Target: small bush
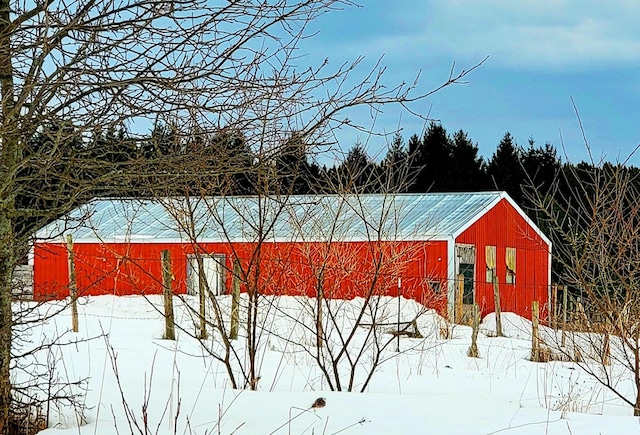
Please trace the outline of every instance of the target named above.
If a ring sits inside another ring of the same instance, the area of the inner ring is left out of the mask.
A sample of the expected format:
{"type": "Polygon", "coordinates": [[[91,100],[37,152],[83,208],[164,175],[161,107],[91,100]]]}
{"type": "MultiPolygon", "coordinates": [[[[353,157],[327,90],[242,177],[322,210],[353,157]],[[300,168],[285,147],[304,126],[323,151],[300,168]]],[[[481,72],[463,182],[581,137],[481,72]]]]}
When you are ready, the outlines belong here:
{"type": "Polygon", "coordinates": [[[9,435],[34,435],[43,430],[47,429],[47,419],[41,405],[36,405],[14,401],[10,410],[9,423],[10,426],[9,435]]]}

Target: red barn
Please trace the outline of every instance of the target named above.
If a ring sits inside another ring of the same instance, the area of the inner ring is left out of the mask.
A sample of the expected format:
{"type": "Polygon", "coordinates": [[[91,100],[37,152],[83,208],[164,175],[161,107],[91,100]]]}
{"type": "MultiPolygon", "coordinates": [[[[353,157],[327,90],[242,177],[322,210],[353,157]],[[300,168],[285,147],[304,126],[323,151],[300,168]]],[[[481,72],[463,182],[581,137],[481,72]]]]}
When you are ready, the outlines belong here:
{"type": "Polygon", "coordinates": [[[378,195],[319,195],[279,197],[244,197],[170,198],[158,200],[112,199],[96,200],[46,227],[37,234],[31,257],[34,268],[34,295],[36,299],[63,298],[68,295],[68,252],[64,236],[71,235],[74,243],[75,265],[79,295],[161,293],[161,251],[169,250],[172,262],[173,288],[174,293],[197,293],[198,258],[202,263],[211,291],[220,295],[229,291],[235,266],[244,291],[256,291],[261,293],[316,296],[320,290],[328,297],[349,298],[376,295],[402,296],[415,299],[460,320],[474,303],[478,303],[484,315],[494,310],[493,276],[498,282],[502,309],[530,317],[531,301],[539,301],[543,310],[548,306],[550,289],[551,243],[505,192],[378,195]]]}

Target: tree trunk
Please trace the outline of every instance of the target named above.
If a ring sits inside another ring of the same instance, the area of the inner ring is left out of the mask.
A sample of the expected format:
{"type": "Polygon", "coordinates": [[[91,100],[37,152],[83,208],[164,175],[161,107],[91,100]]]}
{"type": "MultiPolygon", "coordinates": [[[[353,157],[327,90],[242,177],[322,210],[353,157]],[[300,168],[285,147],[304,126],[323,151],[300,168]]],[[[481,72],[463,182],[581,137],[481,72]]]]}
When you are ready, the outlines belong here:
{"type": "Polygon", "coordinates": [[[323,338],[324,334],[323,327],[323,314],[324,292],[324,271],[322,270],[319,274],[317,284],[317,298],[316,327],[316,346],[320,349],[323,345],[323,338]]]}
{"type": "MultiPolygon", "coordinates": [[[[634,355],[634,374],[636,390],[636,402],[634,408],[634,416],[640,416],[640,349],[637,345],[633,350],[634,355]]],[[[635,343],[638,343],[639,337],[636,335],[634,338],[635,343]]]]}
{"type": "MultiPolygon", "coordinates": [[[[206,296],[210,290],[207,281],[204,268],[204,262],[201,254],[198,252],[196,259],[197,259],[198,273],[199,310],[200,330],[198,338],[205,341],[208,337],[206,326],[206,296]]],[[[222,324],[218,326],[222,329],[222,324]]]]}
{"type": "Polygon", "coordinates": [[[234,340],[238,338],[239,320],[240,287],[240,280],[241,268],[239,259],[235,258],[233,262],[232,291],[231,315],[230,338],[234,340]]]}
{"type": "Polygon", "coordinates": [[[67,238],[68,262],[69,284],[72,325],[72,331],[77,333],[79,330],[78,319],[77,296],[77,286],[75,270],[75,259],[72,235],[68,233],[67,238]]]}
{"type": "Polygon", "coordinates": [[[19,161],[20,153],[19,143],[16,136],[15,107],[10,33],[10,15],[11,7],[9,0],[0,0],[0,97],[2,113],[0,115],[1,122],[0,139],[2,146],[0,152],[0,178],[2,185],[0,192],[0,434],[9,435],[9,418],[11,402],[11,389],[10,370],[12,335],[12,275],[15,264],[16,250],[14,229],[12,220],[15,213],[15,177],[15,169],[19,161]]]}
{"type": "Polygon", "coordinates": [[[568,300],[567,289],[564,285],[563,288],[563,297],[562,320],[562,332],[561,345],[564,349],[565,346],[566,338],[567,311],[568,305],[568,300]]]}
{"type": "Polygon", "coordinates": [[[172,276],[170,252],[166,250],[161,251],[162,270],[163,292],[164,296],[165,326],[165,334],[164,338],[168,340],[175,340],[175,329],[174,322],[172,282],[172,276]]]}
{"type": "Polygon", "coordinates": [[[11,305],[12,299],[11,291],[12,287],[12,274],[14,262],[14,239],[11,220],[6,216],[6,208],[0,214],[0,434],[7,435],[9,432],[9,417],[11,402],[11,390],[10,371],[11,351],[12,329],[12,309],[11,305]]]}
{"type": "Polygon", "coordinates": [[[257,319],[257,308],[256,310],[257,303],[256,299],[257,299],[256,291],[252,284],[248,289],[247,328],[247,347],[249,363],[248,376],[248,382],[250,390],[257,390],[257,385],[258,379],[256,375],[257,333],[256,329],[257,319]]]}

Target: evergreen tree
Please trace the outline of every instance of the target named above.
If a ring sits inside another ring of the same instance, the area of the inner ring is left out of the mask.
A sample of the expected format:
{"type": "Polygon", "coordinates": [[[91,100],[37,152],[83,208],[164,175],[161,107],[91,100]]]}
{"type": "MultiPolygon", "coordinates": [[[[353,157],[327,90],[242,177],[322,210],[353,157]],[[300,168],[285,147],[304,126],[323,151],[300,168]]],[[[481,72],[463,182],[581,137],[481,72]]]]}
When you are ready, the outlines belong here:
{"type": "Polygon", "coordinates": [[[451,159],[449,177],[449,190],[454,191],[472,191],[483,190],[487,188],[485,164],[483,158],[478,155],[479,151],[477,145],[473,143],[466,133],[462,130],[455,132],[451,140],[451,159]]]}
{"type": "Polygon", "coordinates": [[[222,130],[208,140],[208,149],[209,155],[208,164],[209,168],[216,168],[215,184],[211,187],[212,193],[234,195],[247,195],[256,193],[257,173],[256,156],[242,133],[238,131],[228,130],[222,130]]]}
{"type": "Polygon", "coordinates": [[[439,192],[446,191],[450,189],[452,154],[452,144],[443,126],[438,123],[432,122],[425,133],[419,147],[415,157],[418,169],[415,186],[413,190],[419,192],[426,192],[430,191],[439,192]]]}
{"type": "Polygon", "coordinates": [[[421,156],[422,144],[422,140],[417,134],[413,134],[408,141],[408,156],[410,156],[410,162],[408,162],[410,166],[410,173],[413,174],[407,187],[407,190],[411,192],[420,192],[423,190],[419,185],[419,180],[423,167],[423,160],[421,156]]]}
{"type": "Polygon", "coordinates": [[[523,199],[521,186],[525,181],[525,176],[521,161],[522,151],[508,131],[503,137],[487,166],[487,171],[490,178],[491,188],[506,191],[519,205],[523,199]]]}
{"type": "Polygon", "coordinates": [[[154,127],[150,135],[147,140],[143,141],[141,149],[143,157],[149,160],[155,159],[175,153],[179,148],[179,138],[177,132],[178,131],[177,127],[167,124],[157,123],[154,127]]]}
{"type": "Polygon", "coordinates": [[[378,192],[380,189],[380,175],[379,167],[374,163],[360,144],[356,144],[349,151],[344,161],[332,171],[331,180],[335,190],[340,192],[369,193],[378,192]]]}
{"type": "Polygon", "coordinates": [[[381,183],[385,192],[406,192],[411,184],[411,180],[412,174],[411,169],[413,165],[410,159],[409,154],[406,149],[401,135],[398,131],[394,136],[393,140],[385,157],[380,164],[381,168],[382,178],[381,183]]]}
{"type": "Polygon", "coordinates": [[[548,143],[543,147],[537,147],[533,139],[529,139],[529,148],[522,152],[521,161],[525,173],[526,183],[525,189],[537,189],[538,191],[545,192],[552,187],[553,183],[557,180],[561,166],[561,161],[557,155],[555,147],[548,143]]]}
{"type": "Polygon", "coordinates": [[[420,138],[417,134],[413,134],[410,138],[408,142],[408,151],[409,155],[413,156],[415,161],[417,158],[422,146],[422,142],[420,138]]]}
{"type": "Polygon", "coordinates": [[[35,211],[16,224],[16,228],[38,228],[59,216],[50,214],[49,210],[68,204],[75,206],[87,201],[99,191],[95,190],[86,190],[75,196],[68,194],[86,179],[91,179],[101,166],[94,163],[80,167],[68,163],[81,156],[87,156],[88,153],[76,129],[68,125],[52,123],[47,123],[36,130],[35,134],[28,139],[23,149],[22,164],[16,173],[17,189],[14,193],[16,205],[22,209],[30,209],[35,211]]]}
{"type": "Polygon", "coordinates": [[[90,147],[95,158],[108,164],[126,163],[136,159],[138,153],[135,141],[129,138],[124,128],[117,128],[114,126],[110,126],[105,130],[98,130],[93,133],[90,147]]]}
{"type": "Polygon", "coordinates": [[[312,186],[316,182],[312,178],[310,165],[307,158],[306,145],[303,137],[298,133],[294,133],[278,151],[275,162],[276,175],[277,193],[282,194],[306,194],[311,193],[312,186]]]}

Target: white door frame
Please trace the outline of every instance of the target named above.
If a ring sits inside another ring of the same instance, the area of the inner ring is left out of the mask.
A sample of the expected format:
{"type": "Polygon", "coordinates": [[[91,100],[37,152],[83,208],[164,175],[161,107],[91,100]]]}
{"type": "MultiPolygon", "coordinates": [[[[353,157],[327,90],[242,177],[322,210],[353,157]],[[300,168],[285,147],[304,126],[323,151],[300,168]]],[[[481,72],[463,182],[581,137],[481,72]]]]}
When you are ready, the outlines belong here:
{"type": "MultiPolygon", "coordinates": [[[[201,257],[203,261],[204,272],[210,292],[214,295],[219,295],[224,294],[224,289],[225,283],[224,279],[225,273],[225,256],[221,254],[202,254],[201,257]]],[[[196,295],[199,293],[199,278],[197,262],[198,254],[187,255],[187,294],[196,295]]]]}

